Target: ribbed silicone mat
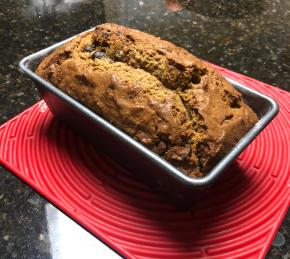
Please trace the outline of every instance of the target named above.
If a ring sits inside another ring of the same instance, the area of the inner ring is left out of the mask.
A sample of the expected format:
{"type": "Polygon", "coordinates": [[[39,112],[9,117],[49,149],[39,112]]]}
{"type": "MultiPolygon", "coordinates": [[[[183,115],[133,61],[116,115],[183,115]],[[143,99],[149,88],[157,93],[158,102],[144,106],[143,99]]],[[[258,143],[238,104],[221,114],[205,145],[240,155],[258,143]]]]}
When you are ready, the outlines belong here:
{"type": "Polygon", "coordinates": [[[183,212],[164,202],[147,187],[133,178],[130,173],[122,169],[62,124],[55,120],[43,101],[38,103],[0,127],[0,159],[2,164],[88,230],[121,254],[130,258],[262,258],[266,253],[290,204],[290,145],[289,104],[290,94],[286,92],[249,78],[217,67],[225,75],[273,97],[280,104],[280,113],[274,120],[239,157],[227,173],[228,177],[208,191],[200,201],[189,211],[183,212]]]}

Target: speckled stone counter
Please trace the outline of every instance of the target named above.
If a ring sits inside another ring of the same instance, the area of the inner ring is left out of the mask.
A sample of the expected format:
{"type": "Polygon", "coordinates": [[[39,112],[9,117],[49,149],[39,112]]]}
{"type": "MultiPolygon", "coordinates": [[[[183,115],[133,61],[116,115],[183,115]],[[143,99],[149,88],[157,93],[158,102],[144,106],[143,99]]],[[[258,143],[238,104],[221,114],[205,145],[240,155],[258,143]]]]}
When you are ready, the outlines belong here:
{"type": "MultiPolygon", "coordinates": [[[[210,1],[179,0],[179,2],[167,0],[148,1],[126,0],[45,0],[41,1],[33,0],[12,0],[8,1],[0,1],[0,123],[4,122],[37,101],[39,96],[32,83],[18,72],[17,66],[19,59],[31,53],[105,21],[113,22],[130,26],[159,36],[187,49],[196,55],[211,62],[247,75],[289,91],[290,83],[290,0],[246,0],[228,1],[224,0],[210,1]]],[[[19,180],[7,172],[4,168],[0,168],[0,258],[53,258],[53,252],[51,241],[48,237],[48,211],[57,211],[42,198],[19,180]]],[[[290,215],[289,212],[281,227],[279,236],[269,252],[266,258],[290,258],[290,215]]],[[[80,251],[85,248],[81,246],[75,247],[80,251]]]]}

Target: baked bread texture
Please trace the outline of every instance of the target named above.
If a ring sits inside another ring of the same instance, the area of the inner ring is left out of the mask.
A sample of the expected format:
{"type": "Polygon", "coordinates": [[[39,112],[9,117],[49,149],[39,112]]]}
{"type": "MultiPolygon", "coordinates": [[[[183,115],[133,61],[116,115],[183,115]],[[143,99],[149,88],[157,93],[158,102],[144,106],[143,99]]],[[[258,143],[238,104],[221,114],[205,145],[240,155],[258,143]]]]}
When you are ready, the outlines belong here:
{"type": "Polygon", "coordinates": [[[92,31],[77,37],[56,50],[43,60],[37,68],[36,73],[82,103],[89,108],[168,161],[186,174],[195,178],[204,175],[225,155],[258,120],[257,116],[244,102],[240,93],[236,90],[216,71],[207,64],[183,49],[149,34],[114,24],[107,23],[98,26],[92,31]]]}

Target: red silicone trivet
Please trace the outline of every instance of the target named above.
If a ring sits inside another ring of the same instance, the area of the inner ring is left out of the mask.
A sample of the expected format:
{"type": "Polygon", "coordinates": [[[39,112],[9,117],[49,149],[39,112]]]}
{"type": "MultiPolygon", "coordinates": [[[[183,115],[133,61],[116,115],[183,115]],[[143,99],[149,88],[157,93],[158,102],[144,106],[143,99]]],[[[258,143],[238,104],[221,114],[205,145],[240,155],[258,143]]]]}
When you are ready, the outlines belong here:
{"type": "Polygon", "coordinates": [[[236,163],[229,169],[228,177],[209,191],[190,211],[182,212],[164,202],[148,188],[103,155],[61,123],[54,119],[43,101],[38,103],[0,127],[0,160],[2,164],[88,230],[105,242],[121,254],[130,258],[262,258],[266,253],[288,209],[290,202],[290,142],[289,107],[290,94],[286,92],[222,68],[217,67],[222,74],[273,97],[280,104],[280,113],[273,121],[238,158],[236,163]]]}

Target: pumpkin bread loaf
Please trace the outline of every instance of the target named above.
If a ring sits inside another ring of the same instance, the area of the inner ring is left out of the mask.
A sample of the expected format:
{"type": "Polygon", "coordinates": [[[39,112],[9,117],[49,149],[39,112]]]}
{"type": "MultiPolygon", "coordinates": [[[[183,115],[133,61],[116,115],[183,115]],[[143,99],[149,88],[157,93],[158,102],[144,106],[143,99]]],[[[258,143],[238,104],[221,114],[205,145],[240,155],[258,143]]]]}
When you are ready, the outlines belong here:
{"type": "Polygon", "coordinates": [[[257,116],[244,102],[240,93],[236,90],[216,71],[207,64],[183,49],[149,34],[114,24],[107,23],[98,26],[92,31],[81,35],[57,49],[42,61],[35,72],[39,75],[101,116],[168,161],[186,174],[195,178],[206,174],[241,138],[258,120],[257,116]]]}

